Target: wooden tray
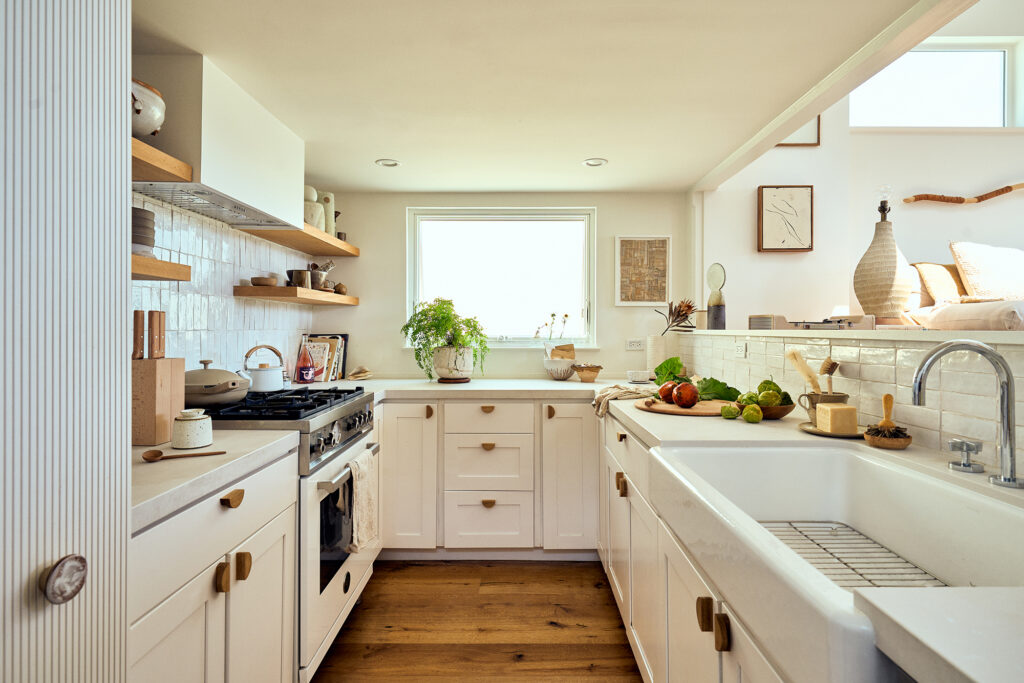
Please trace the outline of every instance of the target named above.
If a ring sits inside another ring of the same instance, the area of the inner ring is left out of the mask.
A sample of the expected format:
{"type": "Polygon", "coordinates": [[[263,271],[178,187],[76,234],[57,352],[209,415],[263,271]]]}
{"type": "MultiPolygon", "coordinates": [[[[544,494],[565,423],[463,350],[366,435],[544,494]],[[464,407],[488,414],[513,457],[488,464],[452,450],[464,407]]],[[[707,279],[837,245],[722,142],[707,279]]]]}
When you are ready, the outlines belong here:
{"type": "Polygon", "coordinates": [[[730,401],[718,400],[700,401],[691,408],[682,408],[674,404],[666,403],[657,399],[647,398],[635,400],[634,407],[644,411],[664,414],[686,416],[714,416],[721,417],[721,408],[725,405],[732,405],[730,401]],[[647,405],[648,401],[653,401],[651,405],[647,405]]]}
{"type": "Polygon", "coordinates": [[[809,422],[804,422],[798,425],[800,430],[810,434],[833,438],[858,439],[863,439],[866,431],[862,431],[858,426],[858,433],[854,434],[838,434],[826,432],[819,429],[809,422]]]}

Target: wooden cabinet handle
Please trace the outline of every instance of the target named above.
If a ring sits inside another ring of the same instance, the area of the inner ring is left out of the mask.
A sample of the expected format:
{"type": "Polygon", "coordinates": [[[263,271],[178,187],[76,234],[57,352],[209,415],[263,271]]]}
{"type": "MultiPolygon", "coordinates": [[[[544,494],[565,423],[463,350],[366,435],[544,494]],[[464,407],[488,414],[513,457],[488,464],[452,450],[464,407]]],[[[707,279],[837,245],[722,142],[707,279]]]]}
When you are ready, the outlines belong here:
{"type": "Polygon", "coordinates": [[[547,415],[548,419],[551,419],[555,417],[556,411],[554,406],[548,404],[547,409],[547,415]]]}
{"type": "Polygon", "coordinates": [[[482,443],[481,446],[485,451],[490,451],[494,449],[496,444],[494,443],[482,443]]]}
{"type": "Polygon", "coordinates": [[[624,472],[616,472],[615,475],[615,484],[617,489],[621,487],[620,486],[621,482],[624,477],[624,472]]]}
{"type": "Polygon", "coordinates": [[[220,498],[220,505],[230,508],[235,508],[239,507],[244,497],[244,489],[236,489],[220,498]]]}
{"type": "Polygon", "coordinates": [[[434,411],[433,407],[429,405],[428,404],[425,408],[426,419],[429,419],[433,417],[434,411]]]}
{"type": "Polygon", "coordinates": [[[713,618],[714,602],[712,598],[704,596],[696,598],[696,611],[698,627],[701,632],[709,632],[713,631],[713,618]]]}
{"type": "Polygon", "coordinates": [[[618,485],[619,497],[628,497],[628,488],[627,479],[624,477],[619,480],[618,485]]]}
{"type": "Polygon", "coordinates": [[[617,433],[617,440],[618,442],[622,442],[626,441],[627,437],[627,433],[617,433]]]}
{"type": "Polygon", "coordinates": [[[215,572],[214,585],[216,592],[226,593],[230,591],[230,571],[231,567],[229,562],[222,562],[217,565],[215,572]]]}
{"type": "Polygon", "coordinates": [[[252,559],[252,554],[249,552],[240,552],[236,554],[236,576],[238,580],[246,580],[251,572],[253,562],[252,559]]]}
{"type": "Polygon", "coordinates": [[[728,615],[722,613],[714,614],[714,646],[716,651],[721,652],[725,652],[730,651],[731,647],[730,628],[730,621],[728,615]]]}
{"type": "Polygon", "coordinates": [[[485,499],[480,501],[484,508],[493,508],[496,502],[494,499],[485,499]]]}
{"type": "Polygon", "coordinates": [[[482,405],[481,407],[481,411],[487,414],[491,413],[495,410],[495,406],[491,405],[482,405]]]}

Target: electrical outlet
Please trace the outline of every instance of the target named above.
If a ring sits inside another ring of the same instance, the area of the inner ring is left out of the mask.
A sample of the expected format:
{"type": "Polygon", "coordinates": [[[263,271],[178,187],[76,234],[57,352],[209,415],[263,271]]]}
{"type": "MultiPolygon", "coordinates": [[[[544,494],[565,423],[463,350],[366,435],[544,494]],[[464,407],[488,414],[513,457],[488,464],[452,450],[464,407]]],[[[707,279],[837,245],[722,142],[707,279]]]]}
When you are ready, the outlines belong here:
{"type": "Polygon", "coordinates": [[[735,358],[746,358],[747,352],[747,345],[744,341],[743,343],[737,343],[735,346],[735,358]]]}
{"type": "Polygon", "coordinates": [[[626,339],[626,351],[644,351],[644,340],[639,338],[635,339],[626,339]]]}

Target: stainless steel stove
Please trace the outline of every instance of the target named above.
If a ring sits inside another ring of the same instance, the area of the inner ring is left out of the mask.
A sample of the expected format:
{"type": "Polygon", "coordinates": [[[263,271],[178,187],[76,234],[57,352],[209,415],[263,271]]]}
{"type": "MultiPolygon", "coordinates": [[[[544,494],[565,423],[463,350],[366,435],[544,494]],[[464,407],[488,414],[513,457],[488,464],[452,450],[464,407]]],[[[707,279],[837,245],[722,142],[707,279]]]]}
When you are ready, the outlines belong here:
{"type": "Polygon", "coordinates": [[[353,389],[316,389],[304,388],[262,393],[252,392],[239,402],[208,407],[206,412],[212,417],[215,429],[226,429],[298,430],[300,434],[299,457],[299,476],[307,476],[345,450],[373,428],[373,394],[365,392],[361,386],[353,389]]]}

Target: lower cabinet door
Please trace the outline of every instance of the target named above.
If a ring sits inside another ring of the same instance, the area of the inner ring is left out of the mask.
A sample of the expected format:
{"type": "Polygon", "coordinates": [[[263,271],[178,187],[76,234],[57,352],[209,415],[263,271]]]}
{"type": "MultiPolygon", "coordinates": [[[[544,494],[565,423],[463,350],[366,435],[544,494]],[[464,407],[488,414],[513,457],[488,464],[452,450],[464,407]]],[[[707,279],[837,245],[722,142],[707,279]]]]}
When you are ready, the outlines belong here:
{"type": "Polygon", "coordinates": [[[548,549],[594,549],[597,545],[598,521],[598,495],[601,457],[598,447],[598,427],[593,408],[587,403],[571,404],[543,404],[542,411],[543,506],[543,546],[548,549]]]}
{"type": "Polygon", "coordinates": [[[534,546],[534,516],[533,493],[528,491],[446,491],[445,496],[445,548],[517,548],[534,546]]]}
{"type": "Polygon", "coordinates": [[[783,680],[777,673],[764,655],[756,645],[754,640],[727,605],[722,604],[720,611],[728,620],[728,649],[721,654],[721,683],[783,683],[783,680]]]}
{"type": "Polygon", "coordinates": [[[227,602],[227,636],[228,648],[227,679],[229,683],[280,683],[294,680],[297,671],[296,648],[297,637],[295,604],[296,530],[296,508],[293,504],[250,537],[229,554],[232,580],[227,602]]]}
{"type": "Polygon", "coordinates": [[[663,590],[666,609],[666,671],[664,679],[672,683],[717,683],[719,676],[720,655],[714,648],[713,615],[717,601],[692,564],[670,530],[659,520],[659,584],[663,590]]]}
{"type": "Polygon", "coordinates": [[[424,404],[396,404],[384,403],[380,408],[382,430],[380,437],[381,517],[383,546],[389,548],[435,548],[437,544],[437,502],[438,480],[437,468],[439,421],[436,403],[424,404]]]}
{"type": "Polygon", "coordinates": [[[630,619],[629,595],[630,509],[628,498],[620,495],[619,480],[624,477],[624,473],[611,455],[605,452],[604,474],[607,493],[608,535],[608,543],[606,548],[607,564],[607,573],[613,594],[618,602],[623,621],[628,626],[630,619]]]}
{"type": "Polygon", "coordinates": [[[225,680],[226,593],[216,592],[215,578],[220,562],[209,567],[138,620],[129,628],[127,639],[128,681],[142,683],[159,683],[164,681],[178,683],[219,683],[225,680]]]}
{"type": "Polygon", "coordinates": [[[645,679],[651,681],[664,681],[665,655],[665,603],[658,579],[659,551],[658,547],[659,521],[654,510],[633,487],[633,480],[626,478],[629,509],[630,548],[629,557],[631,594],[630,599],[630,623],[638,649],[637,664],[646,670],[645,679]]]}

